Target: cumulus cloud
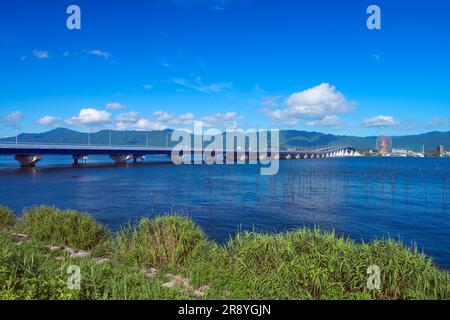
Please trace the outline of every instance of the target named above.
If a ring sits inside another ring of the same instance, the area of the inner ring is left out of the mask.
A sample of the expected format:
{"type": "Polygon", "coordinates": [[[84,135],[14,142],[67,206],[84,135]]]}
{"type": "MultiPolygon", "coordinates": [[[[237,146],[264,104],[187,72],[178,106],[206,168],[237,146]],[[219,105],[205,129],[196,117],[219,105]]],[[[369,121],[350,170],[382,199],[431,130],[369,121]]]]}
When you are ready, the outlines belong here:
{"type": "Polygon", "coordinates": [[[155,112],[154,113],[155,118],[156,116],[157,121],[178,127],[188,125],[192,125],[194,121],[194,116],[192,113],[188,113],[179,115],[174,115],[160,110],[155,112]]]}
{"type": "Polygon", "coordinates": [[[62,119],[58,117],[48,116],[48,115],[41,118],[35,122],[39,125],[46,126],[53,126],[57,124],[57,123],[62,119]]]}
{"type": "Polygon", "coordinates": [[[79,125],[92,126],[103,125],[111,122],[111,113],[103,110],[99,110],[91,108],[85,108],[80,110],[79,114],[70,118],[66,120],[66,123],[70,125],[79,125]]]}
{"type": "Polygon", "coordinates": [[[275,121],[277,121],[292,125],[298,124],[302,119],[321,120],[328,116],[335,116],[339,114],[346,114],[356,110],[356,103],[348,101],[344,95],[336,89],[336,87],[327,83],[323,83],[315,87],[293,94],[287,99],[285,108],[272,110],[273,109],[264,109],[263,112],[270,118],[275,121]]]}
{"type": "Polygon", "coordinates": [[[118,102],[111,102],[109,103],[108,103],[104,106],[108,109],[115,110],[123,109],[127,108],[127,105],[122,104],[118,102]]]}
{"type": "Polygon", "coordinates": [[[332,115],[330,116],[326,116],[323,118],[319,120],[314,120],[307,122],[306,123],[307,126],[320,127],[339,127],[343,125],[344,124],[341,119],[337,116],[336,115],[332,115]]]}
{"type": "Polygon", "coordinates": [[[382,128],[395,126],[399,124],[394,118],[395,117],[389,116],[380,115],[372,118],[368,118],[363,120],[363,126],[370,128],[382,128]]]}
{"type": "Polygon", "coordinates": [[[194,120],[194,116],[189,113],[180,115],[176,115],[160,110],[153,113],[153,117],[152,119],[141,117],[139,113],[135,112],[120,114],[117,118],[118,123],[117,128],[124,128],[140,130],[162,130],[170,127],[173,128],[177,128],[181,126],[185,126],[192,125],[194,120]]]}
{"type": "Polygon", "coordinates": [[[207,84],[203,83],[200,77],[191,82],[185,79],[179,78],[173,78],[169,81],[177,85],[203,93],[219,93],[233,88],[233,84],[230,82],[222,82],[207,84]]]}
{"type": "Polygon", "coordinates": [[[35,49],[34,51],[33,49],[33,54],[36,58],[41,59],[46,59],[50,58],[49,53],[48,51],[40,50],[35,49]]]}
{"type": "Polygon", "coordinates": [[[238,127],[238,120],[242,119],[242,118],[238,116],[236,112],[230,112],[226,113],[218,113],[208,116],[203,117],[199,120],[202,122],[204,127],[217,127],[229,129],[234,129],[238,127]]]}
{"type": "Polygon", "coordinates": [[[206,116],[196,119],[192,113],[180,114],[177,115],[160,110],[154,112],[152,118],[143,117],[137,112],[120,113],[115,119],[115,127],[119,130],[161,130],[169,128],[174,129],[183,129],[191,127],[195,121],[201,122],[203,126],[209,128],[213,127],[229,129],[230,128],[236,128],[238,125],[238,120],[241,119],[235,112],[222,113],[218,113],[206,116]]]}

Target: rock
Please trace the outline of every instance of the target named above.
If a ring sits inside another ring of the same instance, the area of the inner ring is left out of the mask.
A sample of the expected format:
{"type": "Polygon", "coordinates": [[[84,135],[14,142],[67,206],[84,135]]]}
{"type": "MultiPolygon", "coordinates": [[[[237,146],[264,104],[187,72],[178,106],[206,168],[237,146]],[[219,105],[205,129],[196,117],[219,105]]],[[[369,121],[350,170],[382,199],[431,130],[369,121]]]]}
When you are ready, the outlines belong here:
{"type": "Polygon", "coordinates": [[[77,252],[75,249],[68,247],[66,247],[62,250],[65,252],[69,253],[71,255],[77,252]]]}
{"type": "Polygon", "coordinates": [[[169,288],[173,288],[174,286],[175,285],[171,282],[167,282],[169,283],[164,283],[163,282],[162,287],[169,288]]]}
{"type": "Polygon", "coordinates": [[[54,258],[55,260],[60,261],[64,261],[65,259],[65,257],[63,256],[58,256],[54,258]]]}
{"type": "Polygon", "coordinates": [[[61,248],[61,246],[46,245],[45,248],[49,249],[50,251],[54,251],[62,249],[61,248]]]}
{"type": "Polygon", "coordinates": [[[73,258],[85,258],[89,256],[91,254],[88,252],[83,250],[79,250],[78,252],[70,254],[70,257],[73,258]]]}
{"type": "Polygon", "coordinates": [[[155,268],[151,268],[147,270],[144,270],[144,275],[149,278],[153,278],[156,277],[157,273],[157,270],[155,268]]]}
{"type": "Polygon", "coordinates": [[[186,278],[177,275],[167,274],[164,276],[171,280],[170,282],[164,283],[162,285],[163,287],[170,288],[175,288],[184,289],[188,291],[193,291],[193,287],[190,284],[189,280],[186,278]]]}
{"type": "Polygon", "coordinates": [[[99,257],[100,258],[95,258],[94,261],[98,264],[102,264],[110,261],[110,259],[109,258],[105,258],[99,257]]]}
{"type": "Polygon", "coordinates": [[[193,292],[193,296],[199,297],[203,297],[210,288],[210,285],[204,285],[202,286],[193,292]]]}
{"type": "Polygon", "coordinates": [[[22,243],[30,240],[31,239],[28,235],[19,233],[12,233],[13,241],[17,243],[22,243]]]}

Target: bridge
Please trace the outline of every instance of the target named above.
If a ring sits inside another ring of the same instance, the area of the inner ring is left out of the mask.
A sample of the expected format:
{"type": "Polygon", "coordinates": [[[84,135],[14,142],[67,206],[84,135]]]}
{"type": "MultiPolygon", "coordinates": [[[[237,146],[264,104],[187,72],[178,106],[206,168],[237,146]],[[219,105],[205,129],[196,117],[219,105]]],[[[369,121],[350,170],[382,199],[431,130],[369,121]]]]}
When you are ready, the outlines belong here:
{"type": "MultiPolygon", "coordinates": [[[[131,160],[135,162],[144,161],[146,156],[153,155],[165,155],[170,157],[174,149],[169,147],[142,147],[120,146],[88,145],[41,144],[19,143],[2,143],[0,146],[0,156],[14,156],[22,167],[34,167],[44,156],[61,155],[72,156],[74,165],[80,165],[87,162],[88,156],[95,155],[103,155],[110,156],[113,161],[117,164],[124,164],[131,160]]],[[[211,152],[211,157],[224,159],[231,156],[236,161],[278,159],[286,160],[295,159],[328,158],[352,157],[360,155],[353,147],[329,147],[306,151],[290,150],[270,150],[266,152],[262,152],[247,150],[218,150],[211,152]]],[[[204,150],[189,149],[185,150],[180,150],[179,157],[192,156],[204,156],[204,150]]]]}

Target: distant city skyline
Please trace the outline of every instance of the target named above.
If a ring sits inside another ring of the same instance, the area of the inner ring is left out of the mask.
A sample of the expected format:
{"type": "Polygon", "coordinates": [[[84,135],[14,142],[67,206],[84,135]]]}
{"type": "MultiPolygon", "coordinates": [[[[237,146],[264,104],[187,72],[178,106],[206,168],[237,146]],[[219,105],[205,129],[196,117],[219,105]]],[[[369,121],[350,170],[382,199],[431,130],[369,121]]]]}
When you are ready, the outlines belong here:
{"type": "Polygon", "coordinates": [[[193,121],[202,121],[205,127],[225,128],[273,128],[312,131],[354,136],[403,135],[450,130],[450,94],[448,76],[450,69],[449,21],[446,16],[450,8],[449,1],[347,1],[339,3],[330,1],[219,0],[87,1],[21,1],[4,3],[0,12],[0,137],[13,136],[18,132],[43,132],[59,126],[85,132],[105,129],[124,130],[152,130],[192,128],[193,121]],[[366,28],[367,6],[375,4],[381,8],[382,30],[370,30],[366,28]],[[67,6],[75,4],[81,8],[81,30],[67,30],[67,6]]]}

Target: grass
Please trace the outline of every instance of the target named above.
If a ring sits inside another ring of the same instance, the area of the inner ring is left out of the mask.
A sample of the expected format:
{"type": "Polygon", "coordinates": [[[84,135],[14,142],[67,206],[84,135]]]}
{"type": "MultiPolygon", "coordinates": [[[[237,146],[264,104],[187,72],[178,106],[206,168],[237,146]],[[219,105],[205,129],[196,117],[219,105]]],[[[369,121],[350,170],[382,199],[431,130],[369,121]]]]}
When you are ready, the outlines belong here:
{"type": "Polygon", "coordinates": [[[52,207],[41,206],[25,210],[24,214],[19,219],[17,225],[17,230],[30,236],[34,239],[54,245],[64,245],[81,249],[91,249],[108,239],[109,235],[107,229],[93,219],[87,214],[69,210],[60,210],[52,207]]]}
{"type": "Polygon", "coordinates": [[[3,229],[7,229],[13,226],[15,222],[15,217],[11,210],[8,208],[1,206],[0,207],[0,230],[3,229]]]}
{"type": "Polygon", "coordinates": [[[183,290],[161,286],[161,282],[168,282],[163,275],[170,273],[187,277],[195,289],[207,283],[210,287],[203,299],[450,299],[450,275],[447,271],[437,268],[430,259],[415,249],[406,248],[401,243],[391,240],[380,240],[369,243],[359,243],[339,237],[331,232],[303,229],[287,233],[272,235],[253,233],[242,233],[222,246],[208,239],[199,227],[188,219],[174,215],[142,220],[135,226],[129,226],[113,236],[103,227],[85,214],[46,207],[37,207],[25,211],[15,224],[8,223],[10,230],[17,230],[31,236],[32,240],[17,246],[7,231],[0,232],[0,299],[194,299],[192,295],[183,290]],[[58,261],[54,258],[62,253],[48,250],[43,246],[50,243],[68,245],[89,250],[95,255],[108,256],[110,261],[99,265],[91,258],[75,259],[66,255],[65,261],[58,261]],[[81,268],[81,290],[71,290],[67,288],[67,267],[75,264],[81,268]],[[378,265],[381,270],[381,289],[369,290],[367,286],[367,268],[371,265],[378,265]],[[139,269],[158,268],[157,276],[148,279],[139,269]]]}

